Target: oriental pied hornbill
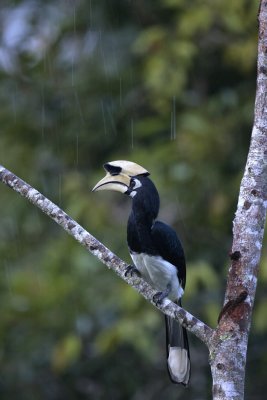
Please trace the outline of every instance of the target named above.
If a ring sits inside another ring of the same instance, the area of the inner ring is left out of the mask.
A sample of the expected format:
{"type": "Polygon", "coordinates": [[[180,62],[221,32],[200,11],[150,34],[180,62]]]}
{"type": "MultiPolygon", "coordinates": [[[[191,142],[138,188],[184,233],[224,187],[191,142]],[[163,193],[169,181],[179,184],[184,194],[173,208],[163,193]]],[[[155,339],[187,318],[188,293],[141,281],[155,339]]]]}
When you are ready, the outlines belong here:
{"type": "MultiPolygon", "coordinates": [[[[156,187],[148,176],[149,172],[139,165],[128,161],[115,161],[104,164],[107,175],[94,186],[93,191],[106,190],[112,190],[124,193],[132,198],[132,208],[127,227],[127,240],[130,254],[134,264],[126,271],[131,273],[135,272],[142,276],[157,292],[154,300],[160,302],[167,297],[181,306],[181,297],[184,291],[186,280],[186,269],[184,252],[181,244],[174,230],[164,223],[156,220],[159,210],[160,201],[156,187]]],[[[168,371],[172,382],[187,385],[190,377],[190,358],[187,334],[186,330],[176,321],[165,315],[166,327],[167,361],[168,371]]]]}

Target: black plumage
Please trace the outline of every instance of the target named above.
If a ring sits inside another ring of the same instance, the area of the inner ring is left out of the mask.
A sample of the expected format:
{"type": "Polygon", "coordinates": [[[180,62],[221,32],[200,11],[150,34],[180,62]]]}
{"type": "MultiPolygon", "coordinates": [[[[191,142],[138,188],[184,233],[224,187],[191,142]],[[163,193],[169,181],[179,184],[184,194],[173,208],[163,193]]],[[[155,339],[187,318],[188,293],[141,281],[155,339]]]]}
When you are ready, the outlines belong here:
{"type": "Polygon", "coordinates": [[[177,273],[179,281],[183,289],[185,288],[186,280],[186,265],[184,251],[180,241],[177,236],[176,232],[172,228],[166,224],[160,221],[156,221],[153,226],[151,230],[152,239],[154,244],[157,249],[160,256],[165,260],[166,260],[177,267],[177,273]]]}
{"type": "MultiPolygon", "coordinates": [[[[155,186],[148,176],[149,172],[139,165],[128,161],[114,161],[103,165],[107,172],[106,176],[95,186],[93,190],[113,190],[124,193],[132,198],[132,207],[127,226],[127,240],[129,249],[134,265],[126,272],[137,271],[156,290],[155,301],[160,302],[167,297],[180,305],[186,282],[186,266],[184,252],[181,243],[174,230],[166,224],[157,220],[160,204],[159,196],[155,186]]],[[[170,378],[175,383],[188,384],[190,376],[190,358],[187,334],[186,330],[176,321],[169,317],[165,317],[166,325],[167,363],[170,378]]]]}
{"type": "MultiPolygon", "coordinates": [[[[157,271],[153,272],[154,266],[149,269],[149,258],[153,264],[155,257],[162,258],[163,262],[166,261],[176,268],[176,275],[180,286],[184,290],[186,281],[186,265],[184,252],[180,241],[176,233],[171,227],[164,223],[156,220],[159,210],[160,203],[158,193],[152,181],[148,177],[139,176],[132,177],[130,186],[133,186],[125,193],[132,196],[132,209],[128,220],[127,231],[127,238],[128,246],[136,268],[147,281],[158,290],[162,291],[164,297],[166,293],[170,292],[173,301],[181,306],[181,299],[178,294],[175,298],[172,289],[174,277],[169,283],[166,277],[165,265],[163,265],[162,276],[162,285],[161,287],[160,268],[160,262],[157,266],[157,271]],[[138,188],[135,187],[138,181],[138,188]]],[[[167,316],[165,317],[166,329],[166,337],[167,359],[169,359],[170,348],[180,348],[186,351],[186,360],[176,361],[186,364],[184,368],[184,376],[177,378],[168,363],[168,369],[171,380],[176,383],[182,383],[187,385],[190,375],[190,360],[188,340],[186,330],[176,321],[167,316]]]]}
{"type": "MultiPolygon", "coordinates": [[[[132,177],[132,183],[137,178],[141,185],[137,194],[133,197],[131,213],[128,220],[127,231],[127,240],[130,251],[138,253],[145,253],[151,255],[156,255],[160,256],[165,260],[177,267],[177,273],[179,281],[184,290],[186,279],[186,265],[184,251],[181,243],[175,231],[168,225],[156,219],[158,215],[160,204],[159,196],[156,188],[152,181],[147,177],[139,177],[132,177]]],[[[126,194],[130,195],[135,189],[128,189],[126,194]]]]}

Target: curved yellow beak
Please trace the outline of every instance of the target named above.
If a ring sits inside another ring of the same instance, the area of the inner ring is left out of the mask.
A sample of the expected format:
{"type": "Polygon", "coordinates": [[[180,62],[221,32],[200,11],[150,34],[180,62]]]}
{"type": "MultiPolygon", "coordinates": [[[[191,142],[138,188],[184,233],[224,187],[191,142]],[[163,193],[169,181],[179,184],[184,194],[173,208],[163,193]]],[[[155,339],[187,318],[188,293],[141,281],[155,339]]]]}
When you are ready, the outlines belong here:
{"type": "Polygon", "coordinates": [[[93,192],[103,190],[109,190],[118,191],[122,193],[124,193],[128,190],[130,182],[130,177],[124,174],[122,174],[114,176],[107,172],[106,176],[97,183],[92,190],[93,192]]]}

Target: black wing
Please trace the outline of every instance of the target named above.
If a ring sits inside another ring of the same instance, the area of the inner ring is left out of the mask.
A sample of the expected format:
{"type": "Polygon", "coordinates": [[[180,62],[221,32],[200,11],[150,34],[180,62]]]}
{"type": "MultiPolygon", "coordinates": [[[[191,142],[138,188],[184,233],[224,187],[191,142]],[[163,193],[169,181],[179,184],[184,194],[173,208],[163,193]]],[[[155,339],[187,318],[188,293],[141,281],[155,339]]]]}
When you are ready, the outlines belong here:
{"type": "Polygon", "coordinates": [[[183,288],[185,287],[186,279],[186,265],[184,252],[180,241],[178,238],[176,233],[171,227],[164,223],[157,220],[151,230],[153,243],[159,254],[162,258],[169,262],[177,267],[178,278],[183,288]]]}

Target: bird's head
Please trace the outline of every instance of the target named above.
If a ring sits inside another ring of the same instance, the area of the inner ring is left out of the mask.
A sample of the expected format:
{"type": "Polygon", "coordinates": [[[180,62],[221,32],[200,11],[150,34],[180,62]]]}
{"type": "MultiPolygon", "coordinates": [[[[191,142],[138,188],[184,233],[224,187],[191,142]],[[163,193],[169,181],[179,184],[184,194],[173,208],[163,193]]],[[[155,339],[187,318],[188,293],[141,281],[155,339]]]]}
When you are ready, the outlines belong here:
{"type": "Polygon", "coordinates": [[[133,197],[137,194],[138,190],[142,187],[142,181],[143,177],[147,177],[149,174],[149,172],[141,166],[133,162],[121,160],[109,162],[104,164],[104,168],[106,171],[106,176],[97,183],[91,191],[109,190],[121,192],[133,197]]]}

